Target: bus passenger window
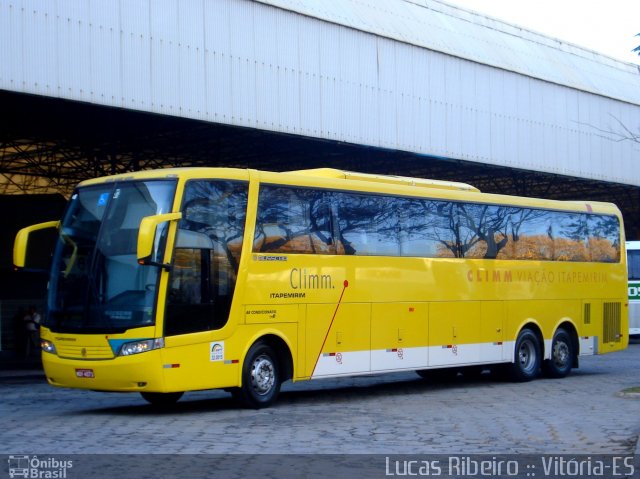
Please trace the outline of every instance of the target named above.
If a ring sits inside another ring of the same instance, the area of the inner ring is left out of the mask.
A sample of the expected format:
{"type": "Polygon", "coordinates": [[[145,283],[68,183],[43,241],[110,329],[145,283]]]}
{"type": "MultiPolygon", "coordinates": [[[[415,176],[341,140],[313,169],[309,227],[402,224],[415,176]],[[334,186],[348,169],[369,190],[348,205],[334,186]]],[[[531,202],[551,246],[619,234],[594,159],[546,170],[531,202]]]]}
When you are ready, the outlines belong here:
{"type": "Polygon", "coordinates": [[[336,247],[333,237],[330,198],[329,193],[317,190],[266,185],[262,187],[259,198],[258,214],[253,248],[254,252],[269,253],[317,254],[336,254],[336,247]]]}
{"type": "Polygon", "coordinates": [[[616,217],[612,216],[598,215],[593,215],[587,216],[588,232],[588,245],[590,260],[596,262],[619,262],[620,258],[619,227],[619,223],[616,217]]]}
{"type": "Polygon", "coordinates": [[[349,193],[335,193],[338,207],[338,224],[341,241],[347,254],[363,256],[398,256],[400,252],[400,227],[398,223],[397,201],[394,197],[349,193]]]}

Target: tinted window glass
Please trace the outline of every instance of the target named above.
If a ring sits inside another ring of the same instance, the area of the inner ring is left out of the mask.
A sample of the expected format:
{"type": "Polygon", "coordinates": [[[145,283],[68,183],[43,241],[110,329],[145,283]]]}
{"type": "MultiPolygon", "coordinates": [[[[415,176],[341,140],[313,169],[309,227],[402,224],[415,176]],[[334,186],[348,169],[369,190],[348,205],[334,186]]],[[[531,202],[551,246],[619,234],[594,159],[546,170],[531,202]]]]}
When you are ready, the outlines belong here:
{"type": "Polygon", "coordinates": [[[509,214],[507,215],[505,229],[507,243],[498,251],[497,259],[533,260],[553,260],[553,225],[555,213],[547,211],[513,207],[509,207],[509,214]]]}
{"type": "Polygon", "coordinates": [[[510,206],[398,197],[361,193],[318,190],[278,186],[264,186],[261,191],[254,247],[255,252],[327,254],[435,257],[553,261],[591,261],[604,262],[619,261],[619,222],[615,216],[550,211],[510,206]]]}
{"type": "Polygon", "coordinates": [[[428,213],[427,238],[431,239],[436,248],[436,252],[435,257],[463,257],[464,253],[462,246],[462,241],[459,234],[459,228],[457,214],[457,205],[451,202],[428,200],[423,200],[428,213]]]}
{"type": "Polygon", "coordinates": [[[469,204],[458,204],[457,209],[461,247],[465,258],[487,258],[496,259],[499,253],[509,242],[509,227],[512,208],[493,205],[469,204]]]}
{"type": "Polygon", "coordinates": [[[432,257],[436,256],[441,244],[433,234],[435,223],[435,214],[429,208],[436,203],[419,199],[409,198],[397,198],[396,202],[399,236],[399,251],[401,256],[426,257],[432,257]]]}
{"type": "Polygon", "coordinates": [[[184,218],[180,221],[176,241],[165,322],[165,335],[171,335],[218,329],[225,325],[228,319],[239,266],[246,214],[247,196],[247,183],[219,180],[215,181],[190,181],[185,189],[182,211],[184,218]]]}
{"type": "Polygon", "coordinates": [[[587,242],[589,251],[590,261],[599,262],[618,262],[620,258],[620,250],[619,227],[617,218],[609,216],[595,215],[589,215],[587,218],[588,240],[587,242]]]}
{"type": "Polygon", "coordinates": [[[553,232],[553,259],[557,261],[588,261],[588,256],[587,245],[586,241],[587,237],[587,228],[586,215],[581,214],[555,213],[553,232]]]}
{"type": "Polygon", "coordinates": [[[397,256],[400,252],[399,232],[397,212],[397,199],[392,197],[345,193],[336,193],[338,209],[338,225],[340,233],[340,238],[346,254],[363,255],[376,255],[397,256]]]}
{"type": "Polygon", "coordinates": [[[309,189],[268,186],[261,187],[253,250],[256,252],[273,253],[336,254],[336,246],[333,239],[331,206],[331,200],[326,192],[309,189]]]}
{"type": "MultiPolygon", "coordinates": [[[[113,332],[154,324],[155,291],[159,273],[156,267],[139,265],[137,258],[137,239],[140,222],[145,217],[169,212],[173,203],[176,181],[150,180],[103,184],[79,188],[74,194],[60,229],[60,237],[54,257],[49,287],[49,303],[46,324],[56,331],[68,331],[91,328],[95,331],[113,332]]],[[[167,222],[158,226],[154,244],[153,260],[159,261],[163,254],[167,222]]]]}

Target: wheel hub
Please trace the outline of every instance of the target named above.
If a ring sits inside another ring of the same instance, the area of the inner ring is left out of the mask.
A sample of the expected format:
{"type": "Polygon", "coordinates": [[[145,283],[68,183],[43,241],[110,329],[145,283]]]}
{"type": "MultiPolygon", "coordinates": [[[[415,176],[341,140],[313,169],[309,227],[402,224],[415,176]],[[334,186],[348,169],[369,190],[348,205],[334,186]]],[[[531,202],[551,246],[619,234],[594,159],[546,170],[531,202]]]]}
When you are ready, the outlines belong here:
{"type": "Polygon", "coordinates": [[[521,345],[518,352],[519,361],[524,370],[528,370],[532,367],[535,362],[535,355],[534,351],[533,346],[530,342],[524,341],[521,345]]]}
{"type": "Polygon", "coordinates": [[[251,376],[252,387],[258,394],[263,395],[267,394],[271,390],[275,383],[275,369],[273,364],[269,358],[265,356],[260,356],[254,361],[251,376]]]}
{"type": "Polygon", "coordinates": [[[563,342],[558,342],[554,344],[553,355],[553,360],[556,365],[561,368],[565,366],[568,362],[569,358],[569,349],[567,344],[563,342]]]}

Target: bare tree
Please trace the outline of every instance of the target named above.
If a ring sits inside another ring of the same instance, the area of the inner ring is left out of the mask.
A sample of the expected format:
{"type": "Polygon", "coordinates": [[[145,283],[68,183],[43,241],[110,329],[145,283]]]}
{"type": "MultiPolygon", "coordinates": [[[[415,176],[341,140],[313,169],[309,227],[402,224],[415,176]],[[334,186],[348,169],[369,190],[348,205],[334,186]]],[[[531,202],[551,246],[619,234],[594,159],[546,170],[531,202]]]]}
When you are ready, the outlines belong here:
{"type": "Polygon", "coordinates": [[[609,114],[618,126],[616,127],[600,128],[591,124],[578,122],[579,124],[587,126],[597,131],[599,136],[606,139],[618,142],[627,141],[631,141],[636,143],[640,143],[640,127],[634,132],[630,127],[626,125],[619,119],[613,115],[609,114]]]}
{"type": "Polygon", "coordinates": [[[633,141],[640,144],[640,129],[634,132],[626,125],[620,120],[612,115],[613,118],[619,126],[621,130],[608,132],[615,139],[618,141],[633,141]]]}

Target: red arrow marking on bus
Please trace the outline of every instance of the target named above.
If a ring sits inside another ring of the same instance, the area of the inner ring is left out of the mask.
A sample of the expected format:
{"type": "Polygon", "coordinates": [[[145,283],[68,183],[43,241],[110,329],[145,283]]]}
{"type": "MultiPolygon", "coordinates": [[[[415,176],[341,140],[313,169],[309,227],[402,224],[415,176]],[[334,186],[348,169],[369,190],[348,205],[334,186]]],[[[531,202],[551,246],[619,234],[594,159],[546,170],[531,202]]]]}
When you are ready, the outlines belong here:
{"type": "Polygon", "coordinates": [[[318,355],[314,368],[312,372],[311,377],[313,377],[323,350],[327,340],[330,331],[343,297],[345,291],[349,284],[348,280],[344,280],[343,287],[343,291],[342,291],[338,302],[335,309],[329,326],[318,355]]]}

